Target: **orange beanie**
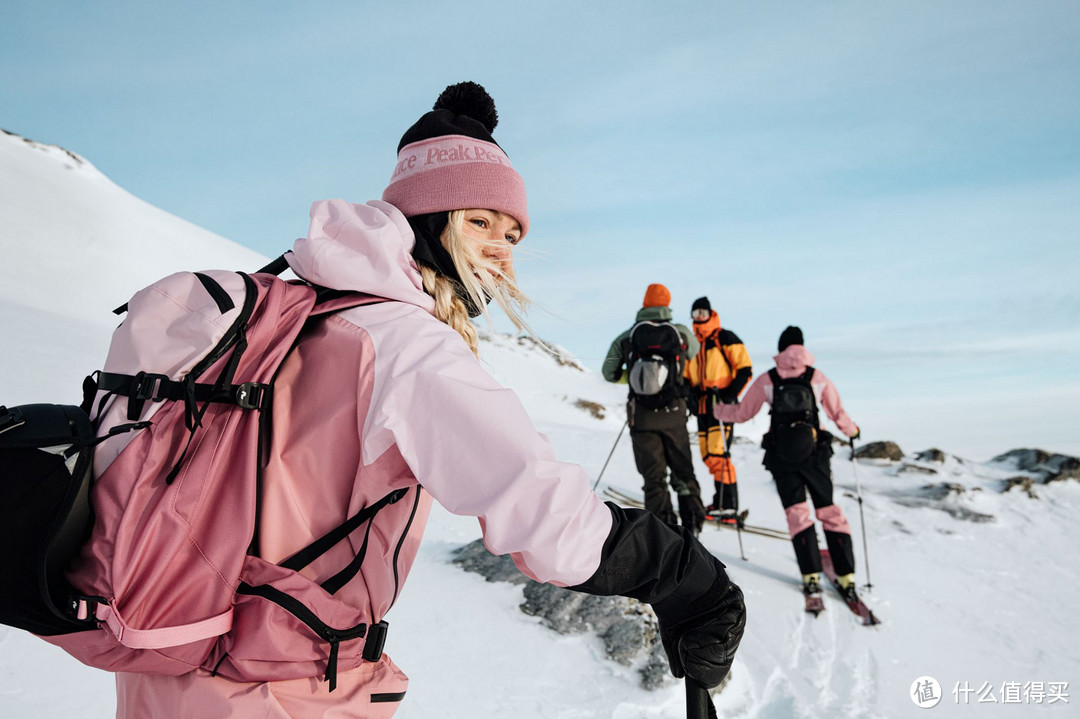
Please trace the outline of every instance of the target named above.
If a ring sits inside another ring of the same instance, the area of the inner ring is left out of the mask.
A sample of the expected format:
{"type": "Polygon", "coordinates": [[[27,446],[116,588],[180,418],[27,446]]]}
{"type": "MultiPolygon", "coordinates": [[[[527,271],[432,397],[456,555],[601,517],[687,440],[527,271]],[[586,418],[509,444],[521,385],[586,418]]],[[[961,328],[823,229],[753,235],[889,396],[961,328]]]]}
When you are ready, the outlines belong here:
{"type": "Polygon", "coordinates": [[[669,291],[663,284],[650,284],[646,291],[643,303],[643,307],[666,307],[670,305],[671,296],[669,291]]]}

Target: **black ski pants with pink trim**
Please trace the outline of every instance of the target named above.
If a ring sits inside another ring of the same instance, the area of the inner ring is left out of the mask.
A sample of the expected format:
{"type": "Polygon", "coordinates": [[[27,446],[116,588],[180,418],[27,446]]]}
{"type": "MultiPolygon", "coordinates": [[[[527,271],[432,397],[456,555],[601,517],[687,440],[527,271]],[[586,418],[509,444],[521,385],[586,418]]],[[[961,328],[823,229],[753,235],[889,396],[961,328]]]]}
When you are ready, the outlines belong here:
{"type": "Polygon", "coordinates": [[[816,518],[822,523],[826,542],[837,574],[841,576],[855,572],[855,566],[850,527],[840,508],[833,503],[833,487],[830,459],[832,455],[831,445],[822,442],[807,459],[795,466],[786,463],[767,452],[764,463],[772,474],[787,517],[789,531],[800,570],[803,575],[820,572],[822,567],[817,535],[807,502],[807,493],[814,506],[816,518]]]}

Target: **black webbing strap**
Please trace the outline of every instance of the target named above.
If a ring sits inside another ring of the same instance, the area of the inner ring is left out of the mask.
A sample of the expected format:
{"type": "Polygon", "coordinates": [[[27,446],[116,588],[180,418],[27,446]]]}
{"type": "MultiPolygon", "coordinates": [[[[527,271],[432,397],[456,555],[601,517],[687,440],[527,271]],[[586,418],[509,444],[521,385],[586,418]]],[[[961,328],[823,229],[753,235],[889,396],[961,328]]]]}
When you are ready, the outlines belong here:
{"type": "Polygon", "coordinates": [[[295,571],[302,569],[331,549],[365,522],[374,517],[377,512],[387,505],[395,503],[406,495],[408,488],[402,488],[392,492],[373,504],[362,509],[344,522],[307,546],[285,560],[279,563],[281,567],[295,571]]]}
{"type": "Polygon", "coordinates": [[[258,273],[270,274],[275,275],[279,275],[290,267],[286,258],[285,254],[282,254],[268,263],[268,264],[256,271],[258,273]]]}
{"type": "MultiPolygon", "coordinates": [[[[147,401],[159,402],[164,400],[229,403],[245,409],[262,409],[269,401],[270,385],[258,383],[222,386],[215,384],[192,383],[172,380],[165,375],[141,372],[135,375],[101,372],[97,379],[97,389],[113,394],[127,397],[141,404],[147,401]]],[[[139,412],[131,419],[137,419],[139,412]]]]}

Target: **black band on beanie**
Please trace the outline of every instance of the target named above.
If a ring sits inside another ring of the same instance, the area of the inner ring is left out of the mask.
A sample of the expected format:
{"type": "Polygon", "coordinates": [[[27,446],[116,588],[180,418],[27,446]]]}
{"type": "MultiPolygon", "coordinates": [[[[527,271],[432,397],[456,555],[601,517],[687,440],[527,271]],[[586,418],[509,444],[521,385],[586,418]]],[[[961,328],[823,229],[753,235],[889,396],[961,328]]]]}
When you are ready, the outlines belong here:
{"type": "Polygon", "coordinates": [[[803,345],[804,341],[803,334],[800,328],[796,326],[788,326],[781,334],[778,343],[778,352],[783,352],[788,346],[795,345],[803,345]]]}

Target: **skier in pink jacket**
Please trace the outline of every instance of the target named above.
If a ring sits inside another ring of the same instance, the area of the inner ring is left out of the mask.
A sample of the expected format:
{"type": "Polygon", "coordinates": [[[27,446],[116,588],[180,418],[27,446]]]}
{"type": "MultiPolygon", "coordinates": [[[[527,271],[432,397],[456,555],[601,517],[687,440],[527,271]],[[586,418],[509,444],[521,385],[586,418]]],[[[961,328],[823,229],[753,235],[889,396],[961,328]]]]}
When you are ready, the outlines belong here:
{"type": "Polygon", "coordinates": [[[803,579],[803,588],[808,597],[820,593],[821,558],[815,529],[806,500],[807,491],[814,505],[817,519],[822,523],[827,544],[841,585],[846,592],[855,593],[854,559],[849,525],[840,508],[833,503],[833,487],[831,471],[832,435],[823,428],[818,413],[819,406],[845,435],[853,439],[859,436],[859,429],[844,410],[837,389],[822,371],[813,367],[814,357],[805,347],[801,329],[790,325],[780,335],[774,369],[756,378],[739,404],[718,404],[713,411],[717,419],[724,422],[745,422],[754,417],[765,403],[771,404],[771,428],[762,440],[765,453],[763,463],[773,476],[787,517],[789,531],[803,579]]]}
{"type": "MultiPolygon", "coordinates": [[[[361,205],[332,199],[312,205],[309,235],[297,241],[287,261],[299,277],[325,288],[363,292],[382,301],[333,314],[302,334],[274,384],[272,453],[265,471],[258,548],[261,559],[276,564],[394,489],[405,495],[301,572],[320,584],[359,560],[359,570],[334,596],[364,611],[370,624],[383,622],[410,572],[433,498],[454,514],[477,516],[486,547],[494,554],[508,554],[528,577],[593,594],[630,596],[653,605],[674,675],[715,687],[729,671],[746,622],[742,594],[717,560],[689,533],[666,526],[649,513],[603,503],[592,493],[582,468],[557,461],[547,440],[535,430],[516,395],[493,380],[477,361],[477,335],[471,321],[494,299],[521,328],[525,299],[513,277],[512,249],[529,231],[524,183],[491,135],[497,120],[492,98],[475,82],[450,86],[402,138],[391,180],[381,199],[361,205]]],[[[321,677],[241,681],[199,668],[180,676],[118,673],[118,717],[390,717],[404,698],[408,680],[385,653],[365,661],[357,639],[337,657],[337,687],[331,694],[321,677]]],[[[258,657],[226,657],[231,676],[258,671],[258,657]]],[[[260,631],[259,627],[235,625],[231,633],[260,631]]],[[[392,652],[393,630],[385,646],[392,652]]]]}

